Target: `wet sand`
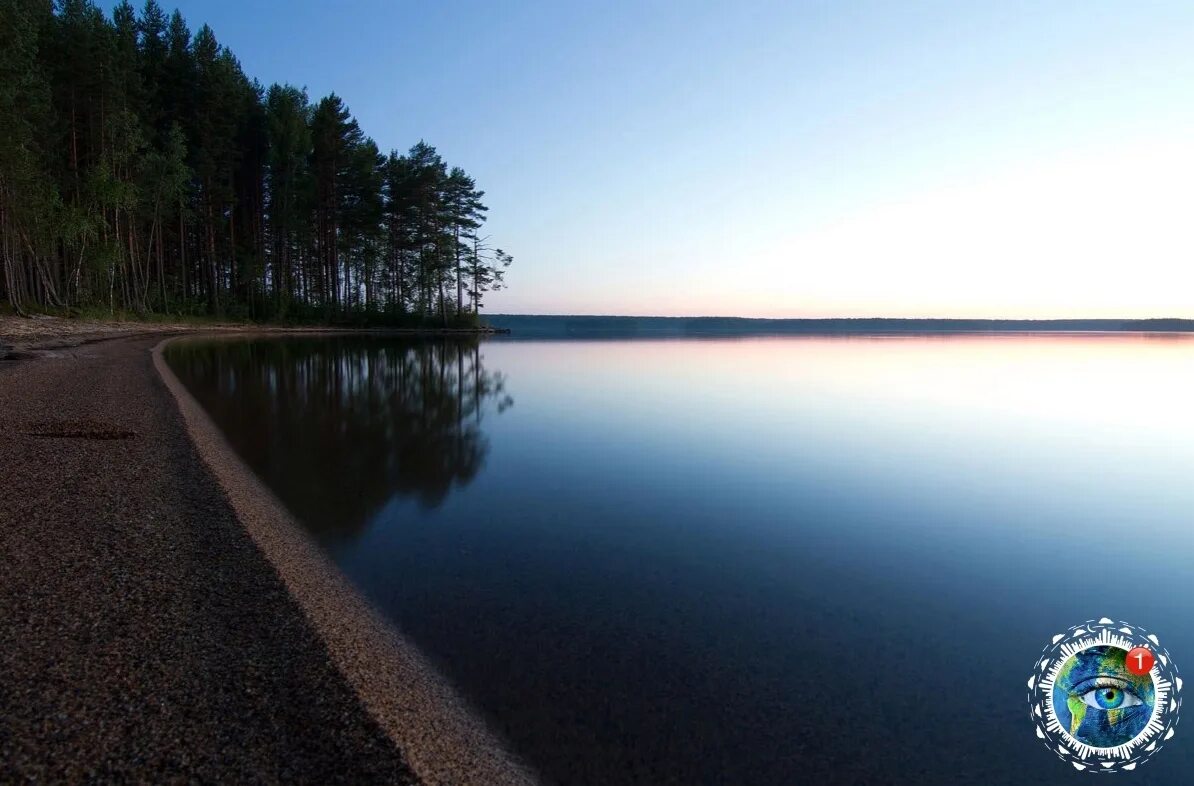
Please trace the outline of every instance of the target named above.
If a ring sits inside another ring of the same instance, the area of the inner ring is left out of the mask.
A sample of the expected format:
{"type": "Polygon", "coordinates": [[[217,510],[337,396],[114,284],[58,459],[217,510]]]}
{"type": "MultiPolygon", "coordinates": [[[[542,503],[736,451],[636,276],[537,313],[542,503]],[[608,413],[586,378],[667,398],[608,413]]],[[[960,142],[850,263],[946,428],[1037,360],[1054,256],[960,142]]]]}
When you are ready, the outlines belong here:
{"type": "Polygon", "coordinates": [[[56,349],[29,360],[0,362],[0,782],[100,782],[518,783],[532,780],[413,648],[371,611],[238,460],[179,388],[183,413],[155,367],[154,348],[161,336],[140,336],[56,349]]]}

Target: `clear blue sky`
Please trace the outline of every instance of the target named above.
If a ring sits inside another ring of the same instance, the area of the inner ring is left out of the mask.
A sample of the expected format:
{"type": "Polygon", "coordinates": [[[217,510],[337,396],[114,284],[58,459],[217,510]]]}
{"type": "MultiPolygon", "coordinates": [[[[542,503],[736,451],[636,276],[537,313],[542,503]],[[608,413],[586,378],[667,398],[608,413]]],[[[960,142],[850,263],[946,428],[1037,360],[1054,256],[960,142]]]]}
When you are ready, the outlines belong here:
{"type": "Polygon", "coordinates": [[[894,2],[468,2],[399,3],[382,0],[254,2],[179,2],[193,30],[207,21],[254,78],[305,85],[314,99],[334,89],[385,151],[426,139],[487,189],[493,239],[516,256],[508,291],[490,296],[488,311],[513,313],[734,314],[752,316],[890,315],[895,316],[1194,316],[1194,2],[894,2]]]}

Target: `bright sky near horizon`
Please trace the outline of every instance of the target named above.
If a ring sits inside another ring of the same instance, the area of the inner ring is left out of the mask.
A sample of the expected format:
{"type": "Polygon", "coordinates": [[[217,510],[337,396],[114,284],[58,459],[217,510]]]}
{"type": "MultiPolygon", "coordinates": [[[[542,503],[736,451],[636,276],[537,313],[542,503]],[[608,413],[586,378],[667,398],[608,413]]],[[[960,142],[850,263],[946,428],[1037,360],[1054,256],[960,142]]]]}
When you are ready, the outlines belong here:
{"type": "Polygon", "coordinates": [[[476,177],[491,209],[487,232],[515,258],[507,290],[486,299],[489,312],[765,316],[1194,317],[1194,3],[1125,1],[711,2],[676,0],[610,3],[550,1],[397,3],[385,0],[259,2],[181,0],[178,5],[194,31],[206,21],[254,78],[305,85],[313,99],[335,90],[383,150],[405,149],[422,137],[476,177]]]}

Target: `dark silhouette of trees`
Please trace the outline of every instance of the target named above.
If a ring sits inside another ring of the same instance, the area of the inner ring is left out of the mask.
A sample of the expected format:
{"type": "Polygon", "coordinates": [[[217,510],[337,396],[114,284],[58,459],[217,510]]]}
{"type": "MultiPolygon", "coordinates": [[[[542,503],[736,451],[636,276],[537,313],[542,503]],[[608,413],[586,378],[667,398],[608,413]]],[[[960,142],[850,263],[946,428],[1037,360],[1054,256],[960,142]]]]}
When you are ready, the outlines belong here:
{"type": "Polygon", "coordinates": [[[0,297],[21,313],[30,309],[80,309],[177,315],[206,313],[236,318],[445,325],[475,322],[484,292],[497,287],[510,256],[488,250],[477,234],[485,219],[484,193],[462,168],[448,166],[433,147],[421,140],[406,153],[381,153],[335,93],[312,103],[304,90],[288,85],[263,86],[246,76],[237,59],[206,24],[192,35],[183,17],[147,0],[139,13],[125,0],[107,18],[91,0],[0,0],[0,297]]]}

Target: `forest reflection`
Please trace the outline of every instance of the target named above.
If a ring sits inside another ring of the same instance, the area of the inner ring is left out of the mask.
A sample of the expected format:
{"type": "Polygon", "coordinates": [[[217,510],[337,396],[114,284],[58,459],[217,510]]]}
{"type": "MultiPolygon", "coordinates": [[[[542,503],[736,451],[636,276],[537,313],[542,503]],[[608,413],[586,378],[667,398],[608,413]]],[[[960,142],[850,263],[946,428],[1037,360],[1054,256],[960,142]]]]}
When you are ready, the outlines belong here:
{"type": "Polygon", "coordinates": [[[386,337],[335,336],[273,338],[241,341],[179,342],[166,355],[174,371],[220,427],[238,453],[323,543],[353,538],[382,507],[395,497],[410,497],[426,508],[438,507],[454,489],[468,484],[481,470],[489,448],[482,426],[486,412],[501,412],[513,404],[500,373],[485,370],[479,340],[421,340],[386,337]]]}

